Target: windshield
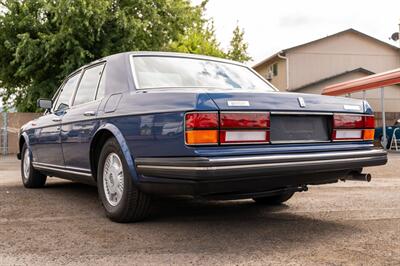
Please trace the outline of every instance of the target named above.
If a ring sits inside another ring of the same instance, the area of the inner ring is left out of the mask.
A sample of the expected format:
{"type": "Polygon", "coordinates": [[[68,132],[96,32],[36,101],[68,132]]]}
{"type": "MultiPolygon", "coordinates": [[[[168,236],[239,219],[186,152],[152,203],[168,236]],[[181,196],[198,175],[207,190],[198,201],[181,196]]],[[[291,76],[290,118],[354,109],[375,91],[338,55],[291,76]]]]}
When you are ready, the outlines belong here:
{"type": "Polygon", "coordinates": [[[132,57],[134,70],[136,75],[137,83],[140,89],[163,88],[190,88],[197,87],[231,89],[250,89],[260,91],[273,91],[275,90],[259,77],[246,67],[229,63],[220,62],[203,59],[198,59],[179,57],[151,56],[140,56],[136,57],[132,57]]]}

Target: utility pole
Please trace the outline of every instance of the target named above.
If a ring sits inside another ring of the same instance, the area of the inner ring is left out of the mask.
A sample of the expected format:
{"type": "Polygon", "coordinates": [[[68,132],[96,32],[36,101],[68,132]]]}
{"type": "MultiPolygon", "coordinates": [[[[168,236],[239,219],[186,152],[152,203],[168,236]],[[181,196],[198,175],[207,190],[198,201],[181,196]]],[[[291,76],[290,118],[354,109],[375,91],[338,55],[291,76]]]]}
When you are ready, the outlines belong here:
{"type": "Polygon", "coordinates": [[[399,43],[399,49],[400,47],[400,18],[399,20],[399,32],[397,34],[397,40],[399,43]]]}

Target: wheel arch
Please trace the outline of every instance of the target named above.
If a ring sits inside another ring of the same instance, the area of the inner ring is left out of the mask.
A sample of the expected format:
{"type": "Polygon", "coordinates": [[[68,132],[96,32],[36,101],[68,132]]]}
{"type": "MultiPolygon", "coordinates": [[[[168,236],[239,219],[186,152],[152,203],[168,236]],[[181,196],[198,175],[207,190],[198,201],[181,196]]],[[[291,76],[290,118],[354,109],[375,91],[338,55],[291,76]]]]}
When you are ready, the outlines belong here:
{"type": "Polygon", "coordinates": [[[135,183],[138,181],[138,177],[135,166],[134,161],[134,157],[130,150],[124,137],[120,130],[116,126],[112,124],[107,123],[99,128],[94,135],[91,141],[90,148],[90,166],[93,178],[97,181],[98,160],[100,156],[101,150],[106,141],[113,136],[116,139],[120,146],[132,178],[135,183]]]}
{"type": "Polygon", "coordinates": [[[26,132],[23,132],[20,136],[18,142],[18,152],[17,157],[20,161],[22,155],[21,152],[22,154],[22,149],[24,144],[26,143],[27,146],[29,146],[29,140],[28,136],[26,132]]]}

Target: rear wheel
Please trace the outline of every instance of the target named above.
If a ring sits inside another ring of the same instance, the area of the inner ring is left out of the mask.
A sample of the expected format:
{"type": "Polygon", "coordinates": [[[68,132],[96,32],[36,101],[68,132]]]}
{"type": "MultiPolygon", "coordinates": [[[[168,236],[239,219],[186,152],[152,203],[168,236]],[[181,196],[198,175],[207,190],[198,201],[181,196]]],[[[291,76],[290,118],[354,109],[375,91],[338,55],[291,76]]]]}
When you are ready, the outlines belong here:
{"type": "Polygon", "coordinates": [[[23,185],[27,188],[39,188],[44,186],[47,178],[47,176],[41,173],[37,170],[33,168],[31,160],[31,155],[29,149],[25,143],[23,146],[21,156],[22,154],[21,163],[21,174],[23,185]]]}
{"type": "Polygon", "coordinates": [[[132,222],[144,219],[148,214],[150,209],[151,197],[137,189],[131,178],[124,156],[118,143],[115,138],[110,138],[104,145],[101,152],[98,165],[98,175],[97,182],[99,195],[105,210],[107,217],[116,222],[132,222]]]}
{"type": "Polygon", "coordinates": [[[254,201],[259,204],[272,205],[278,205],[290,199],[294,194],[294,192],[289,192],[291,193],[284,193],[272,196],[267,197],[263,197],[253,198],[254,201]]]}

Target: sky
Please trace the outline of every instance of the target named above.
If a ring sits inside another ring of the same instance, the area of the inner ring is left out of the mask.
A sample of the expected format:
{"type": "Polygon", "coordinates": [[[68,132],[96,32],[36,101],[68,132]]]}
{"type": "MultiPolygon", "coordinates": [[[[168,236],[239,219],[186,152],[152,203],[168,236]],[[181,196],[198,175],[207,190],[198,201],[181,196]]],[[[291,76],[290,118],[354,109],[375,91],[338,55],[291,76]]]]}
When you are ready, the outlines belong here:
{"type": "MultiPolygon", "coordinates": [[[[388,39],[394,32],[399,31],[400,15],[400,0],[382,0],[378,1],[366,0],[281,0],[274,1],[268,0],[209,0],[206,12],[206,17],[213,18],[215,25],[217,38],[224,49],[228,48],[234,27],[238,24],[245,32],[245,39],[249,45],[248,51],[254,60],[248,64],[252,65],[281,50],[330,35],[346,29],[353,28],[381,40],[398,46],[398,43],[388,39]]],[[[191,0],[193,4],[199,4],[202,0],[191,0]]]]}

